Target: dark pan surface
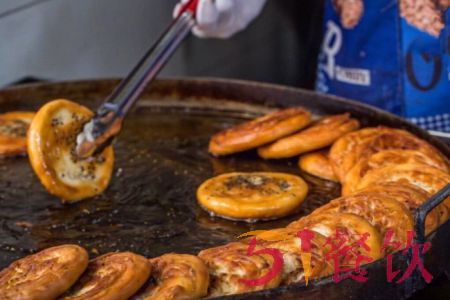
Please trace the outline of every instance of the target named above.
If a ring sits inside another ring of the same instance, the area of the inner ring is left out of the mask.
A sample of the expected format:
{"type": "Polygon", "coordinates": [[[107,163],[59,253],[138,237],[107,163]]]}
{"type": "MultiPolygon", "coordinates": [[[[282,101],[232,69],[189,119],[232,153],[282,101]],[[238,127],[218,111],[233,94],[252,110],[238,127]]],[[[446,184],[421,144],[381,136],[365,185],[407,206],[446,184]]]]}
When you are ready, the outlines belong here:
{"type": "MultiPolygon", "coordinates": [[[[268,162],[258,159],[254,152],[250,152],[219,159],[209,156],[206,149],[210,135],[219,130],[266,112],[268,107],[299,105],[312,110],[316,116],[349,111],[366,125],[376,125],[383,124],[405,128],[429,140],[449,156],[449,149],[431,138],[422,131],[391,115],[337,98],[319,95],[299,90],[254,83],[201,80],[167,80],[158,82],[151,87],[126,121],[125,127],[115,146],[116,152],[115,174],[109,188],[99,197],[71,205],[62,205],[58,199],[48,194],[41,185],[29,166],[27,158],[0,160],[0,268],[25,255],[50,246],[68,243],[76,243],[88,249],[93,256],[111,251],[133,251],[151,258],[168,252],[189,253],[195,254],[202,249],[232,241],[239,235],[251,230],[282,227],[339,195],[339,185],[302,174],[297,167],[297,159],[268,162]],[[292,216],[276,221],[247,224],[212,218],[197,205],[195,197],[196,188],[205,180],[215,175],[232,171],[279,171],[302,175],[308,181],[311,191],[298,213],[292,216]]],[[[0,92],[0,111],[36,109],[44,103],[54,98],[69,98],[94,109],[114,88],[116,81],[83,82],[34,85],[11,89],[0,92]]],[[[259,297],[271,296],[260,294],[259,297]]]]}
{"type": "MultiPolygon", "coordinates": [[[[0,160],[0,262],[2,267],[9,264],[12,260],[40,249],[59,244],[76,243],[90,250],[92,254],[126,250],[138,252],[150,258],[169,252],[196,253],[204,248],[225,243],[250,230],[283,226],[310,211],[324,202],[338,195],[338,185],[306,176],[312,191],[299,213],[279,221],[265,222],[252,225],[212,218],[197,205],[195,196],[196,188],[205,180],[215,175],[230,171],[279,171],[300,174],[295,161],[264,162],[252,152],[220,159],[210,157],[206,150],[210,135],[226,127],[240,122],[266,108],[252,107],[253,111],[214,111],[203,106],[201,102],[191,99],[191,104],[198,106],[185,109],[170,99],[166,99],[164,107],[144,96],[137,109],[127,119],[125,128],[115,146],[116,154],[115,175],[107,191],[97,198],[66,206],[45,191],[32,171],[27,158],[0,160]]],[[[34,98],[32,102],[22,101],[14,109],[25,109],[39,105],[52,97],[44,95],[27,95],[34,98]]],[[[58,96],[77,100],[93,108],[93,101],[102,99],[106,91],[82,100],[69,92],[58,96]]]]}

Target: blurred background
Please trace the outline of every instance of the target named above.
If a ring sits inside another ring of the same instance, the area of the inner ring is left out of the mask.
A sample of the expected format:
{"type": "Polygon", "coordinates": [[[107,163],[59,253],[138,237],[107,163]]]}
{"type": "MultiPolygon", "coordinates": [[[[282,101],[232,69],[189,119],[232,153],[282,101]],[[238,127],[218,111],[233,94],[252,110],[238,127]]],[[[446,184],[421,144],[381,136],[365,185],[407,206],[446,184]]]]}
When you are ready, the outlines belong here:
{"type": "MultiPolygon", "coordinates": [[[[175,0],[0,0],[0,86],[6,86],[14,83],[36,79],[49,81],[122,77],[127,74],[170,22],[175,0]]],[[[312,89],[314,84],[317,55],[321,43],[323,0],[269,0],[263,13],[251,27],[230,40],[202,40],[192,37],[186,42],[162,73],[163,76],[210,76],[246,79],[284,84],[312,89]]]]}

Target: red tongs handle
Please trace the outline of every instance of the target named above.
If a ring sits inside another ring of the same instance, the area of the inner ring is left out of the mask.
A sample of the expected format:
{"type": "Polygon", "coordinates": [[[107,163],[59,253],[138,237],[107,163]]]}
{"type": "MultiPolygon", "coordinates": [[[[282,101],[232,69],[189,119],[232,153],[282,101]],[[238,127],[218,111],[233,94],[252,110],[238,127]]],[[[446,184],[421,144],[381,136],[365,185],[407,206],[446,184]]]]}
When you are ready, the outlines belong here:
{"type": "Polygon", "coordinates": [[[181,9],[178,15],[179,16],[188,11],[189,12],[191,13],[194,18],[195,18],[198,5],[199,1],[200,0],[191,0],[185,4],[181,9]]]}
{"type": "Polygon", "coordinates": [[[159,72],[169,60],[173,54],[195,25],[195,16],[199,0],[191,0],[182,6],[177,17],[157,41],[149,50],[139,62],[136,66],[97,110],[93,119],[83,127],[83,131],[77,138],[78,143],[77,148],[77,154],[81,157],[87,157],[101,150],[110,143],[113,138],[119,133],[123,120],[130,109],[136,102],[147,85],[156,77],[159,72]]]}

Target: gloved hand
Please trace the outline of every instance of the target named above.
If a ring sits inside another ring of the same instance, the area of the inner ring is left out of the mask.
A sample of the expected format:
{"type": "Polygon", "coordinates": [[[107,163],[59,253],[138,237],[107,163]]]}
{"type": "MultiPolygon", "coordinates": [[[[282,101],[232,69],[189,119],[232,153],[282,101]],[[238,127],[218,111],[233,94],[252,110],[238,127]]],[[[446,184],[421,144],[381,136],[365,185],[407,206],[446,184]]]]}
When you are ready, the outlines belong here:
{"type": "MultiPolygon", "coordinates": [[[[197,9],[197,25],[194,27],[193,32],[196,36],[203,38],[208,38],[210,37],[226,39],[232,36],[238,32],[244,29],[258,16],[264,6],[266,0],[200,0],[197,9]]],[[[183,0],[175,7],[174,14],[175,18],[178,14],[182,5],[188,2],[188,0],[183,0]]]]}

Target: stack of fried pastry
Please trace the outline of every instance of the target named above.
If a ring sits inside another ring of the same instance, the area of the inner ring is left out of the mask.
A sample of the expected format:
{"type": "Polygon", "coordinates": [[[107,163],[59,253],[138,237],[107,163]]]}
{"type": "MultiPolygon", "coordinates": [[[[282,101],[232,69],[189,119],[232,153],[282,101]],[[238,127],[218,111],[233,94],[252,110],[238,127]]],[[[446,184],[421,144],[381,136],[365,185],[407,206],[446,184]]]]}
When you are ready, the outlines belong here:
{"type": "MultiPolygon", "coordinates": [[[[307,229],[315,233],[310,250],[311,256],[309,278],[320,278],[333,272],[332,264],[324,258],[333,252],[325,241],[340,231],[348,233],[348,245],[355,245],[362,236],[367,235],[365,242],[368,248],[360,247],[357,253],[367,258],[363,264],[379,259],[406,246],[408,233],[414,230],[414,211],[435,193],[450,183],[449,166],[447,158],[431,145],[406,131],[383,127],[364,129],[346,134],[335,142],[330,151],[329,158],[322,154],[321,159],[328,164],[328,172],[342,183],[344,195],[317,209],[311,214],[292,223],[285,228],[268,231],[262,234],[278,237],[272,240],[256,235],[258,248],[254,251],[265,249],[277,249],[282,253],[284,260],[283,268],[278,277],[265,285],[250,287],[242,284],[242,279],[254,279],[260,277],[273,267],[273,257],[261,251],[255,252],[264,254],[247,256],[248,240],[202,251],[199,255],[207,264],[212,278],[210,289],[211,295],[221,295],[246,292],[272,287],[277,284],[281,285],[301,282],[305,281],[305,270],[301,258],[301,241],[296,232],[307,229]],[[389,233],[390,242],[383,248],[383,241],[389,233]]],[[[426,234],[430,233],[448,219],[449,199],[428,214],[426,221],[426,234]]],[[[357,255],[345,261],[346,266],[356,266],[357,255]]]]}
{"type": "Polygon", "coordinates": [[[344,135],[358,129],[360,125],[356,119],[351,118],[349,113],[327,116],[317,120],[313,120],[311,113],[302,108],[289,108],[283,110],[279,110],[259,118],[222,131],[212,136],[209,145],[209,152],[215,156],[222,156],[253,149],[257,149],[258,155],[264,159],[280,159],[300,156],[299,167],[304,171],[320,178],[335,181],[339,181],[328,161],[328,150],[324,150],[344,135]]]}
{"type": "MultiPolygon", "coordinates": [[[[259,154],[264,157],[285,157],[319,149],[333,144],[329,153],[315,153],[319,159],[307,166],[318,166],[318,160],[324,162],[317,172],[339,181],[342,185],[343,195],[283,228],[260,232],[252,232],[253,236],[225,245],[203,250],[196,256],[176,254],[169,254],[149,260],[133,253],[112,253],[101,256],[89,262],[86,251],[80,247],[68,245],[48,249],[18,261],[0,273],[0,299],[7,299],[154,299],[195,299],[207,296],[219,296],[249,292],[312,280],[333,274],[337,263],[352,267],[374,261],[407,246],[408,231],[414,230],[414,212],[435,193],[450,183],[449,160],[431,145],[406,131],[384,127],[370,128],[354,131],[358,125],[346,115],[328,117],[303,131],[297,132],[308,123],[309,115],[303,109],[292,109],[272,114],[213,136],[209,150],[219,156],[258,147],[259,154]],[[349,255],[340,257],[332,255],[339,247],[332,238],[341,233],[347,233],[346,246],[360,245],[349,255]],[[307,246],[301,238],[300,232],[313,233],[307,246]],[[388,233],[391,239],[387,247],[383,247],[383,240],[388,233]],[[281,268],[270,279],[261,281],[275,271],[274,267],[281,268]],[[364,236],[364,247],[359,243],[364,236]],[[283,265],[277,264],[282,257],[283,265]],[[361,263],[360,256],[366,258],[361,263]]],[[[448,199],[427,216],[425,230],[428,235],[449,218],[450,203],[448,199]]],[[[260,178],[253,175],[252,188],[260,185],[260,178]]]]}
{"type": "MultiPolygon", "coordinates": [[[[396,197],[398,201],[403,202],[412,212],[426,200],[419,201],[418,199],[427,199],[450,183],[450,171],[448,159],[435,148],[425,141],[404,130],[382,127],[375,128],[366,128],[346,135],[337,141],[332,147],[329,154],[330,162],[335,173],[341,183],[343,196],[352,195],[361,191],[374,191],[396,197]],[[412,189],[425,195],[410,197],[412,189]]],[[[450,207],[450,198],[435,209],[435,214],[439,220],[438,224],[447,220],[450,207]]],[[[427,231],[434,230],[433,225],[428,225],[427,231]]]]}
{"type": "MultiPolygon", "coordinates": [[[[359,238],[366,236],[365,244],[369,247],[360,247],[357,252],[368,259],[363,264],[382,258],[388,254],[407,246],[408,233],[414,230],[414,212],[434,194],[450,183],[449,160],[429,143],[404,130],[382,127],[358,129],[358,122],[353,120],[346,114],[324,118],[306,129],[259,147],[258,154],[264,158],[277,158],[290,157],[302,154],[299,164],[304,171],[323,178],[340,182],[342,186],[342,196],[317,209],[312,213],[292,223],[285,228],[272,230],[256,235],[257,247],[253,250],[258,254],[249,256],[246,250],[250,241],[246,240],[202,251],[199,256],[208,266],[211,278],[210,295],[223,295],[246,292],[305,281],[306,268],[301,259],[301,240],[297,232],[307,229],[315,233],[310,247],[311,258],[308,275],[309,278],[319,278],[333,273],[333,267],[325,258],[333,252],[325,241],[339,232],[347,232],[350,245],[358,243],[359,238]],[[274,265],[273,258],[261,249],[275,249],[280,251],[284,259],[284,264],[279,276],[267,283],[256,287],[242,284],[242,279],[256,279],[267,273],[274,265]],[[383,248],[383,240],[389,235],[390,243],[383,248]],[[331,145],[330,151],[322,149],[331,145]]],[[[425,227],[426,234],[430,233],[449,218],[450,198],[436,208],[427,216],[425,227]]],[[[356,266],[356,256],[345,261],[346,266],[356,266]]],[[[211,143],[215,143],[220,133],[213,137],[211,143]]],[[[232,132],[238,128],[227,129],[232,132]]],[[[209,150],[214,154],[214,148],[209,150]]]]}

